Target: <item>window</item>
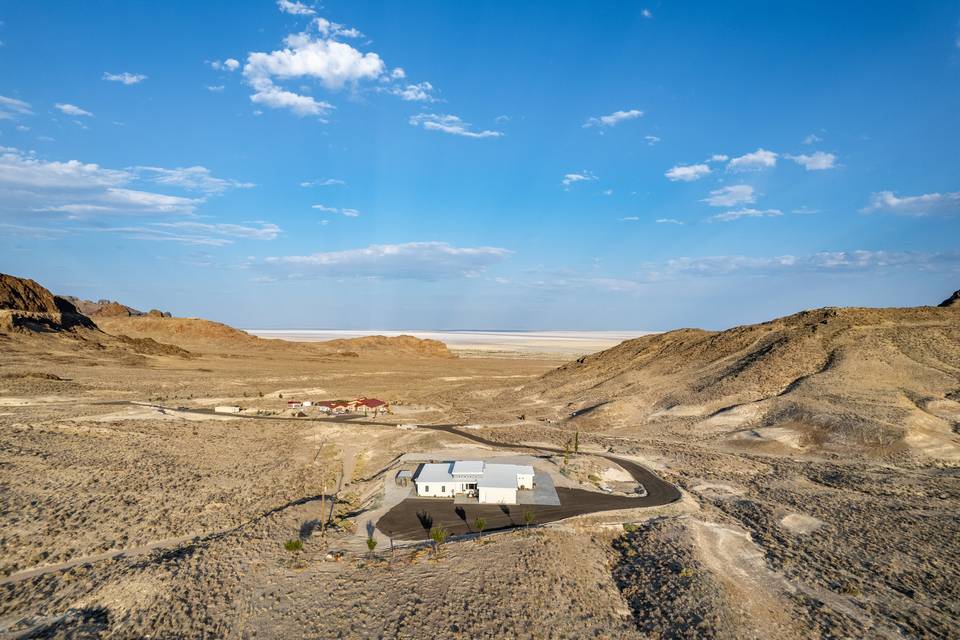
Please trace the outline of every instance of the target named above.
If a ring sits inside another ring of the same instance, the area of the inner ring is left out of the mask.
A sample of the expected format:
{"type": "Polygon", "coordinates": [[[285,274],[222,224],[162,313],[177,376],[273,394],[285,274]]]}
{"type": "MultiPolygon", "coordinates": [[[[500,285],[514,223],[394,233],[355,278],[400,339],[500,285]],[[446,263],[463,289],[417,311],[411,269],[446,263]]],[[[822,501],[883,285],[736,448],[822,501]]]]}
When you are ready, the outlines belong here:
{"type": "Polygon", "coordinates": [[[424,493],[429,493],[429,485],[423,485],[423,489],[424,493]]]}
{"type": "Polygon", "coordinates": [[[440,493],[445,493],[445,485],[442,485],[441,488],[440,493]]]}

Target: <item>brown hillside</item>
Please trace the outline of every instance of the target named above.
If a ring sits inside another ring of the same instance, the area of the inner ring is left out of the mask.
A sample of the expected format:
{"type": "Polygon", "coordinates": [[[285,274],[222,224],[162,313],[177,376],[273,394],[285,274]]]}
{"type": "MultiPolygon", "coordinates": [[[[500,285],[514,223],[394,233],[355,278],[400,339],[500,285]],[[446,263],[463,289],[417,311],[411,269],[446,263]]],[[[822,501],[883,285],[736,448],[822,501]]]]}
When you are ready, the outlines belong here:
{"type": "Polygon", "coordinates": [[[944,308],[927,307],[899,309],[832,308],[807,311],[773,321],[716,332],[685,329],[635,339],[561,367],[512,394],[518,402],[545,405],[561,413],[570,428],[676,431],[729,443],[800,450],[810,446],[866,448],[884,453],[909,452],[960,461],[960,304],[944,308]]]}
{"type": "Polygon", "coordinates": [[[334,340],[320,343],[332,350],[365,352],[370,351],[392,352],[433,357],[451,358],[455,357],[443,342],[430,339],[422,339],[409,335],[404,335],[389,337],[378,335],[374,335],[355,338],[334,340]]]}

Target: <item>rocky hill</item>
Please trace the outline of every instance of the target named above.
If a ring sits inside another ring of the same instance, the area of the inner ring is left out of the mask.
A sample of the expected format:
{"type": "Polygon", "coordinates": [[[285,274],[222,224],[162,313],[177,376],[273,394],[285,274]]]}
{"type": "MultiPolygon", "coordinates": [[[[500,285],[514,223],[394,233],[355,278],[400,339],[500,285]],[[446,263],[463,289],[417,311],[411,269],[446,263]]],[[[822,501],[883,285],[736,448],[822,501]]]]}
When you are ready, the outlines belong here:
{"type": "Polygon", "coordinates": [[[742,326],[719,332],[685,329],[634,339],[563,366],[503,398],[530,407],[533,414],[552,414],[571,428],[666,433],[729,444],[789,451],[844,449],[868,450],[885,454],[906,453],[960,461],[960,305],[955,294],[948,306],[897,309],[829,308],[807,311],[761,324],[742,326]]]}
{"type": "Polygon", "coordinates": [[[97,329],[96,324],[77,309],[70,301],[55,295],[35,281],[0,273],[0,331],[71,331],[79,329],[97,329]]]}
{"type": "Polygon", "coordinates": [[[82,313],[90,317],[136,317],[148,315],[155,317],[172,317],[170,313],[152,309],[148,312],[144,312],[116,301],[105,299],[101,299],[97,301],[92,301],[78,298],[74,296],[64,295],[63,298],[70,302],[82,313]]]}

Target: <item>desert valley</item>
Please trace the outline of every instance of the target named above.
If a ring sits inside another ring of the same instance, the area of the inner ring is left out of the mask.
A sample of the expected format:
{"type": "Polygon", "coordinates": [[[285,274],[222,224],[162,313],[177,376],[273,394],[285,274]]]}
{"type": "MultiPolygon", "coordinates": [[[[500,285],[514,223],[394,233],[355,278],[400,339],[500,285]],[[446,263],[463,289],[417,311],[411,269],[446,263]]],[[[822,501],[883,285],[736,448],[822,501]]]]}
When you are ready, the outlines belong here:
{"type": "Polygon", "coordinates": [[[214,322],[56,296],[32,280],[2,275],[0,287],[0,637],[179,637],[856,638],[951,638],[960,626],[960,291],[938,306],[893,309],[825,308],[719,332],[684,329],[632,339],[596,354],[455,352],[442,343],[403,335],[304,342],[264,339],[214,322]],[[419,496],[411,483],[425,464],[464,460],[527,465],[535,484],[491,505],[469,492],[449,498],[419,496]]]}

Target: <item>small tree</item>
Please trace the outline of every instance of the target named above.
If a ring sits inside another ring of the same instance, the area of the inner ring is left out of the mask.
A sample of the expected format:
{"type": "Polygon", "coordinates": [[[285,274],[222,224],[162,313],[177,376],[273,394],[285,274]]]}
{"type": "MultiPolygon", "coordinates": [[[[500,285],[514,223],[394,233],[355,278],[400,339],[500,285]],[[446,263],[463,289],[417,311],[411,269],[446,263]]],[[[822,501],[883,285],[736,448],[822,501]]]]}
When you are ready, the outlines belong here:
{"type": "Polygon", "coordinates": [[[303,542],[299,539],[291,539],[284,542],[284,547],[287,551],[292,552],[300,552],[303,548],[303,542]]]}
{"type": "Polygon", "coordinates": [[[439,556],[439,546],[444,543],[449,535],[449,533],[447,529],[441,525],[436,525],[431,528],[430,533],[430,537],[433,542],[435,556],[439,556]]]}
{"type": "Polygon", "coordinates": [[[532,523],[535,517],[534,511],[530,510],[526,510],[523,514],[523,521],[528,528],[532,523]]]}
{"type": "Polygon", "coordinates": [[[376,538],[375,540],[372,536],[368,538],[366,542],[369,552],[373,552],[377,545],[378,544],[376,538]]]}
{"type": "Polygon", "coordinates": [[[481,537],[482,539],[482,533],[486,526],[486,521],[483,517],[479,516],[474,520],[474,527],[479,531],[478,543],[481,537]]]}

